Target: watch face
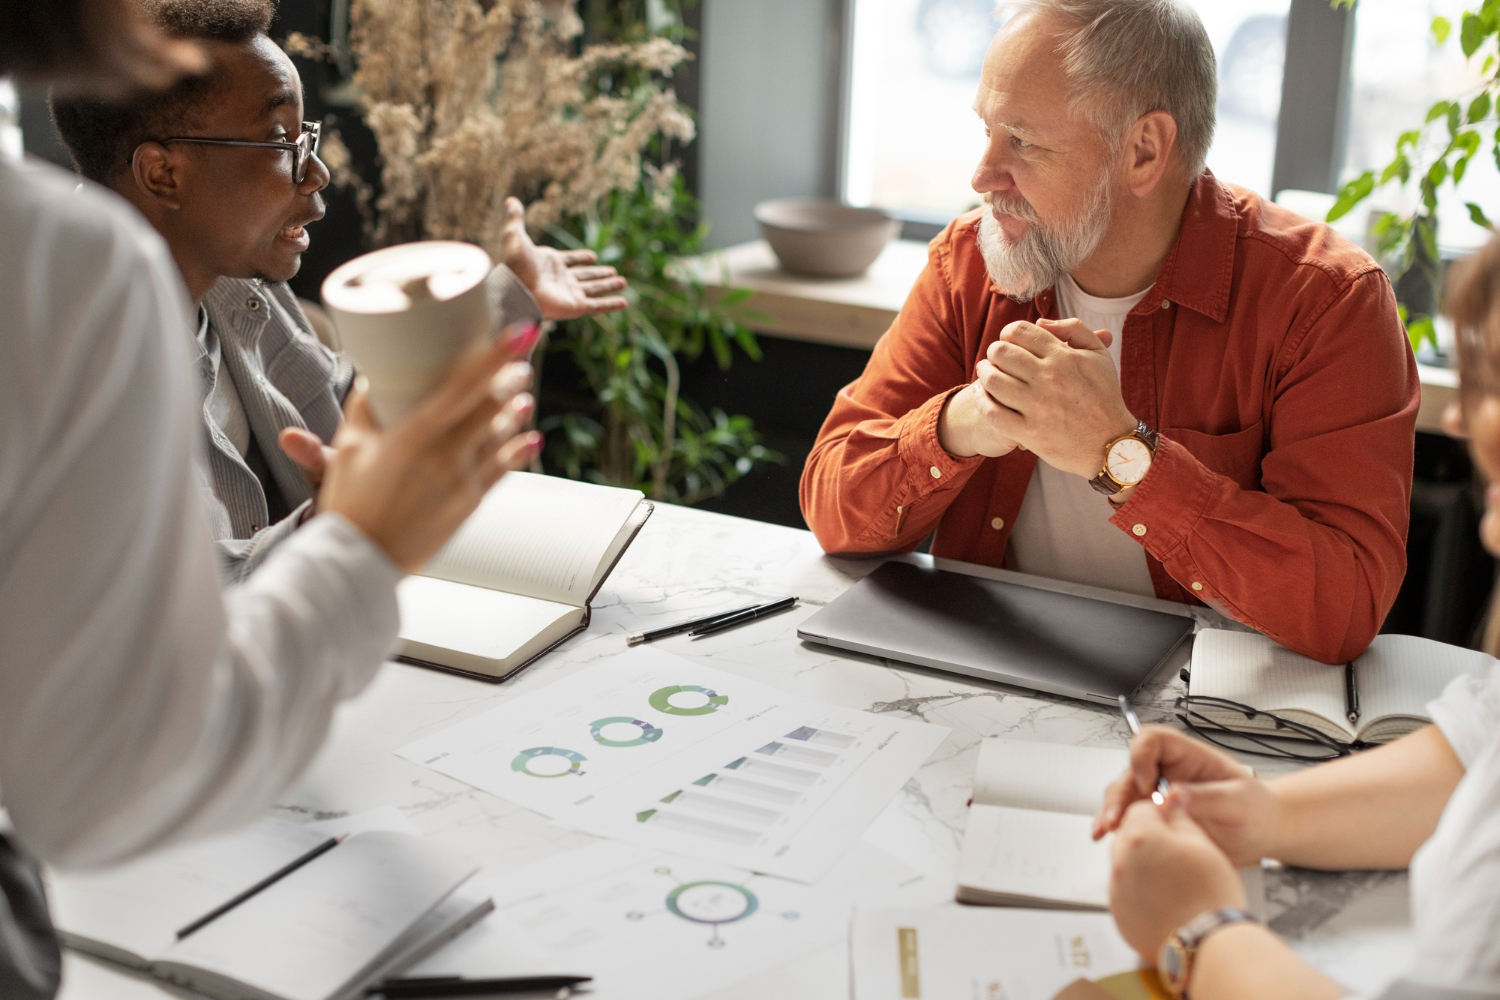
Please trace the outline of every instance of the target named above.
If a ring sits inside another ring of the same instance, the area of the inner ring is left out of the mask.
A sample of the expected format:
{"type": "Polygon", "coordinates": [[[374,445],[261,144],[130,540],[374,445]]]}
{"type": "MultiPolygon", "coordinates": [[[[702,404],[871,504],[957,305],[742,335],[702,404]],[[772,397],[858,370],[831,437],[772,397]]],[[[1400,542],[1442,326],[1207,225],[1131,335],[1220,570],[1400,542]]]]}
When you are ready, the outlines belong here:
{"type": "Polygon", "coordinates": [[[1185,987],[1186,957],[1181,943],[1175,936],[1164,943],[1158,954],[1158,976],[1164,986],[1175,995],[1180,996],[1185,987]]]}
{"type": "Polygon", "coordinates": [[[1151,450],[1143,441],[1134,437],[1128,437],[1114,443],[1107,457],[1106,468],[1110,477],[1123,486],[1132,486],[1138,484],[1146,475],[1152,460],[1151,450]]]}

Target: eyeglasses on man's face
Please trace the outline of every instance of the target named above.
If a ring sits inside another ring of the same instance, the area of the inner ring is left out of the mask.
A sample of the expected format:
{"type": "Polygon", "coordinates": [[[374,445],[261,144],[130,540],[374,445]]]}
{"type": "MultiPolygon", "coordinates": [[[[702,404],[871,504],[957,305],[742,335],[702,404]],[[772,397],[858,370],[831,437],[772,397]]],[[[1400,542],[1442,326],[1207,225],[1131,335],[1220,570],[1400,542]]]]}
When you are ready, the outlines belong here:
{"type": "Polygon", "coordinates": [[[306,179],[310,163],[318,151],[322,122],[302,122],[301,132],[295,141],[258,141],[190,136],[175,136],[154,140],[161,144],[182,143],[268,149],[291,152],[293,156],[293,179],[295,184],[301,185],[306,179]]]}

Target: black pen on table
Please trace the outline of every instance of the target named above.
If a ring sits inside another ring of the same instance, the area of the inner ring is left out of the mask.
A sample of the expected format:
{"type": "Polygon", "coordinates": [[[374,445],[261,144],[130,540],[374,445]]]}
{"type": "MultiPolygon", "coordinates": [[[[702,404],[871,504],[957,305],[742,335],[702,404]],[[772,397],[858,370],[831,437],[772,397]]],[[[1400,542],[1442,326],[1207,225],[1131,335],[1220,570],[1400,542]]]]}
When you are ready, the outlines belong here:
{"type": "Polygon", "coordinates": [[[333,848],[343,841],[343,836],[327,839],[275,872],[245,890],[213,910],[185,926],[176,932],[177,939],[181,940],[192,934],[333,848]]]}
{"type": "Polygon", "coordinates": [[[752,605],[743,608],[722,612],[702,618],[627,636],[627,645],[632,646],[675,635],[715,623],[724,619],[755,610],[761,605],[752,605]]]}
{"type": "Polygon", "coordinates": [[[697,638],[711,634],[790,608],[797,602],[798,598],[794,596],[743,611],[736,614],[724,617],[690,632],[690,638],[697,638]]]}
{"type": "Polygon", "coordinates": [[[389,980],[366,989],[366,994],[382,996],[389,1000],[415,1000],[422,998],[473,996],[534,992],[551,992],[557,997],[569,996],[573,987],[590,982],[593,977],[574,975],[557,975],[485,979],[466,979],[454,976],[405,978],[389,980]]]}
{"type": "MultiPolygon", "coordinates": [[[[1122,713],[1133,737],[1140,734],[1141,729],[1141,723],[1133,707],[1126,696],[1122,695],[1117,698],[1122,713]]],[[[1152,795],[1152,799],[1158,806],[1164,803],[1166,795],[1170,792],[1170,784],[1165,777],[1159,776],[1156,789],[1152,795]]]]}
{"type": "Polygon", "coordinates": [[[1350,726],[1357,726],[1360,715],[1360,706],[1355,674],[1354,664],[1351,662],[1346,664],[1345,673],[1346,712],[1350,726]]]}

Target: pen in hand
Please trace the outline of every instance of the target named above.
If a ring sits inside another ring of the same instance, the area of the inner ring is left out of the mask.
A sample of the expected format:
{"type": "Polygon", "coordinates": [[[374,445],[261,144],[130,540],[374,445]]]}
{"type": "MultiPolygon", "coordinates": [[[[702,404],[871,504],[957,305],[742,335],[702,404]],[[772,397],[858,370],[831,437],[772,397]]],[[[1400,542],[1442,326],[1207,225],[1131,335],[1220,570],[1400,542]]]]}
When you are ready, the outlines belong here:
{"type": "MultiPolygon", "coordinates": [[[[1141,723],[1133,707],[1126,696],[1122,695],[1118,697],[1120,710],[1133,737],[1140,734],[1141,729],[1141,723]]],[[[1166,796],[1170,791],[1170,784],[1165,777],[1158,777],[1157,786],[1151,797],[1153,802],[1159,805],[1163,804],[1166,796]]]]}

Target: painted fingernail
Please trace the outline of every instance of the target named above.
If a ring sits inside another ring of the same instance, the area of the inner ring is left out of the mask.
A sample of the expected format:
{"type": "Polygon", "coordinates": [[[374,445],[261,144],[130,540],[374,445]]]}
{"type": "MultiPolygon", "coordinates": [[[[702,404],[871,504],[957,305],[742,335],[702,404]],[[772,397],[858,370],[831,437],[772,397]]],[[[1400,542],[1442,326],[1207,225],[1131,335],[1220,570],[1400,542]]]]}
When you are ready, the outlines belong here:
{"type": "Polygon", "coordinates": [[[535,399],[530,392],[521,392],[514,397],[511,404],[512,410],[517,414],[525,414],[531,412],[535,407],[535,399]]]}
{"type": "Polygon", "coordinates": [[[513,337],[510,345],[514,350],[521,351],[529,350],[536,342],[540,333],[540,326],[533,322],[527,324],[520,332],[513,337]]]}

